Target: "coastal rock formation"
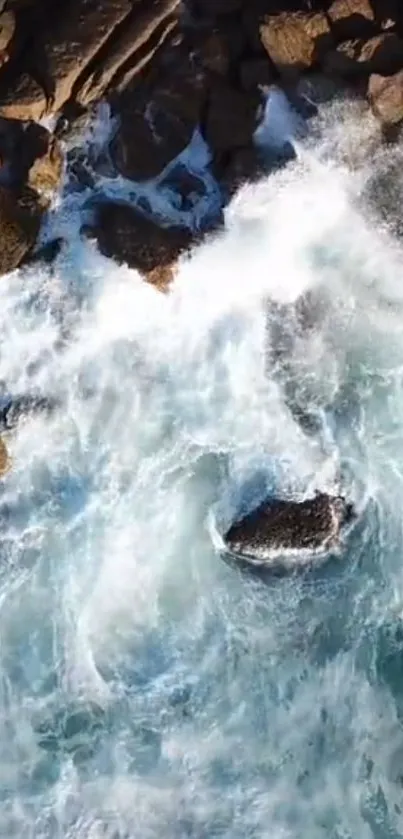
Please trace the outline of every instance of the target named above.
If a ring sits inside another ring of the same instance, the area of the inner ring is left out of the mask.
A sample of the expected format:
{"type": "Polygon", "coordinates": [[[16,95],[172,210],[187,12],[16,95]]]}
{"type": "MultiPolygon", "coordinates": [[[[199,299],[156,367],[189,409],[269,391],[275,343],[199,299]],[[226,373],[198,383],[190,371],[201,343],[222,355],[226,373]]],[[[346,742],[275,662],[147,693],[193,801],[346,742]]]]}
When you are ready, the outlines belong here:
{"type": "Polygon", "coordinates": [[[339,540],[342,527],[350,521],[354,514],[352,505],[340,496],[333,497],[323,493],[319,493],[313,497],[300,502],[281,499],[271,499],[233,525],[226,534],[224,538],[225,545],[231,553],[253,563],[262,564],[271,562],[274,553],[303,551],[313,552],[324,551],[336,546],[339,540]]]}
{"type": "Polygon", "coordinates": [[[1,240],[0,259],[0,275],[10,272],[17,268],[33,247],[39,231],[41,216],[36,194],[28,189],[18,192],[0,185],[0,236],[1,240]]]}
{"type": "Polygon", "coordinates": [[[195,239],[194,235],[187,228],[175,226],[163,227],[134,208],[126,204],[103,202],[96,209],[96,222],[86,233],[96,238],[101,252],[121,263],[126,263],[140,272],[146,280],[161,289],[165,289],[173,279],[176,261],[180,255],[188,249],[195,239]]]}
{"type": "Polygon", "coordinates": [[[385,76],[374,74],[370,76],[368,87],[368,98],[374,113],[384,125],[393,125],[403,121],[403,69],[397,73],[391,76],[385,76]]]}

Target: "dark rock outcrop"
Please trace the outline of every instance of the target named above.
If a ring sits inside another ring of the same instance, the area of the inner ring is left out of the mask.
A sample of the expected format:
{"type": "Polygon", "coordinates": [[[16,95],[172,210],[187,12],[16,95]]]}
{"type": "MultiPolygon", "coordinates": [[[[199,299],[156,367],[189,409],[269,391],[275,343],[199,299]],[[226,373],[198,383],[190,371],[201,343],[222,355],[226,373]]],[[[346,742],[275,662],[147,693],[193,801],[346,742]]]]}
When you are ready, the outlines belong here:
{"type": "Polygon", "coordinates": [[[344,498],[321,493],[301,502],[289,500],[272,499],[264,503],[231,527],[224,537],[224,542],[230,553],[253,563],[261,564],[270,563],[275,553],[300,551],[309,552],[324,551],[336,546],[339,540],[342,527],[354,517],[353,507],[344,498]]]}
{"type": "Polygon", "coordinates": [[[220,153],[251,145],[253,135],[258,123],[258,108],[261,101],[258,97],[234,90],[228,85],[217,84],[212,88],[209,100],[204,132],[206,139],[213,151],[220,153]]]}
{"type": "Polygon", "coordinates": [[[146,280],[161,289],[165,289],[174,277],[176,261],[181,254],[189,249],[196,237],[186,228],[175,226],[163,227],[134,208],[126,204],[103,202],[96,209],[96,220],[94,225],[85,232],[97,239],[102,254],[113,258],[120,263],[126,263],[140,272],[146,280]]]}

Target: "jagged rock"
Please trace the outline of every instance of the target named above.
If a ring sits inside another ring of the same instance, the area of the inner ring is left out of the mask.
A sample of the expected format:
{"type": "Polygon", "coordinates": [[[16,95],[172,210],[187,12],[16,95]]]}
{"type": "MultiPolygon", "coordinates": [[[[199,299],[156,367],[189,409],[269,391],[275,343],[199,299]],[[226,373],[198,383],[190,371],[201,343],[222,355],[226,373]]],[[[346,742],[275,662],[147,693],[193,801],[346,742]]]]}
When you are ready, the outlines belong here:
{"type": "Polygon", "coordinates": [[[36,240],[39,231],[41,215],[35,194],[31,190],[26,190],[17,194],[5,187],[0,187],[0,236],[1,240],[0,259],[0,275],[13,271],[19,266],[23,259],[32,248],[36,240]]]}
{"type": "Polygon", "coordinates": [[[126,76],[126,84],[128,71],[133,76],[142,69],[151,59],[165,37],[174,27],[177,23],[177,17],[174,13],[178,8],[179,0],[158,0],[150,6],[146,4],[135,5],[123,28],[119,32],[105,54],[95,65],[76,92],[76,99],[83,105],[87,105],[100,98],[109,87],[113,85],[114,79],[118,80],[120,73],[126,76]],[[157,39],[152,39],[157,33],[157,39]]]}
{"type": "Polygon", "coordinates": [[[120,117],[120,126],[111,146],[111,154],[118,171],[126,177],[141,181],[155,177],[188,145],[200,120],[206,94],[206,80],[203,73],[194,69],[190,66],[180,67],[177,71],[165,74],[165,78],[159,80],[149,97],[142,98],[128,93],[122,98],[119,109],[120,117]]]}
{"type": "Polygon", "coordinates": [[[373,113],[386,125],[397,124],[403,120],[403,69],[397,73],[391,76],[385,76],[374,74],[370,76],[368,87],[368,97],[373,113]]]}
{"type": "Polygon", "coordinates": [[[267,15],[260,27],[261,42],[278,71],[283,73],[289,71],[299,72],[308,69],[317,63],[322,55],[331,47],[332,39],[328,20],[324,12],[286,12],[275,15],[267,15]]]}
{"type": "Polygon", "coordinates": [[[30,75],[24,72],[18,75],[9,72],[8,66],[0,78],[0,115],[8,119],[24,120],[40,120],[46,112],[47,106],[47,98],[44,90],[30,75]]]}
{"type": "Polygon", "coordinates": [[[376,32],[375,12],[370,0],[333,0],[327,11],[331,24],[332,33],[337,41],[342,41],[359,37],[369,37],[376,32]]]}
{"type": "Polygon", "coordinates": [[[131,267],[135,268],[150,282],[163,289],[173,280],[175,265],[179,255],[189,249],[196,237],[189,229],[177,226],[163,227],[134,208],[126,204],[104,202],[97,205],[95,224],[86,232],[95,237],[102,253],[113,258],[120,263],[126,263],[131,267]]]}
{"type": "Polygon", "coordinates": [[[258,96],[248,95],[223,84],[217,84],[211,89],[204,131],[207,142],[214,151],[219,153],[250,145],[253,135],[258,123],[258,108],[261,100],[258,96]]]}
{"type": "Polygon", "coordinates": [[[324,62],[325,72],[347,78],[354,78],[369,75],[373,73],[389,75],[394,73],[401,69],[403,64],[403,40],[397,35],[393,33],[383,33],[367,40],[359,39],[344,42],[326,55],[324,62]]]}
{"type": "Polygon", "coordinates": [[[326,550],[336,546],[339,540],[342,527],[354,517],[353,506],[340,496],[333,497],[323,493],[319,493],[313,497],[300,502],[281,499],[271,499],[233,525],[224,536],[224,542],[229,551],[234,555],[256,564],[270,564],[276,552],[301,551],[316,552],[326,550]]]}

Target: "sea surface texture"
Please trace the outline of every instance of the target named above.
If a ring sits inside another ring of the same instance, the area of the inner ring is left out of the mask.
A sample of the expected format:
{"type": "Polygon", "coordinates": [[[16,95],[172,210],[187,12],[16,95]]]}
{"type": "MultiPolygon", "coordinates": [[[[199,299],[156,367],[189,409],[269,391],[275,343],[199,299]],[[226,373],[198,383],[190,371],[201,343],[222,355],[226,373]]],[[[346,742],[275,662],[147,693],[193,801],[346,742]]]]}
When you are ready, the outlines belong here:
{"type": "MultiPolygon", "coordinates": [[[[6,440],[14,463],[0,486],[0,838],[9,839],[395,839],[403,835],[403,255],[395,211],[400,214],[403,147],[380,147],[374,122],[351,105],[332,104],[294,138],[298,158],[255,185],[243,186],[225,212],[225,228],[183,258],[170,294],[161,294],[132,271],[100,255],[95,244],[78,236],[89,194],[71,192],[67,176],[64,192],[49,218],[47,235],[64,235],[68,240],[53,268],[32,266],[0,280],[0,377],[6,393],[41,392],[59,400],[52,415],[27,418],[6,440]],[[356,504],[358,519],[337,553],[311,566],[261,581],[222,561],[211,532],[222,533],[238,514],[270,493],[308,495],[316,489],[341,492],[356,504]],[[309,304],[303,329],[294,325],[294,302],[307,293],[309,304]],[[277,350],[287,335],[286,353],[277,350]]],[[[269,140],[293,129],[280,101],[273,104],[269,140]]],[[[186,159],[199,172],[209,160],[200,137],[196,136],[186,159]]],[[[131,198],[123,179],[98,180],[98,192],[131,198]]],[[[146,188],[169,219],[169,197],[152,184],[146,188]]],[[[108,116],[102,113],[98,127],[86,142],[102,142],[108,116]]],[[[210,201],[218,198],[210,175],[210,201]]]]}

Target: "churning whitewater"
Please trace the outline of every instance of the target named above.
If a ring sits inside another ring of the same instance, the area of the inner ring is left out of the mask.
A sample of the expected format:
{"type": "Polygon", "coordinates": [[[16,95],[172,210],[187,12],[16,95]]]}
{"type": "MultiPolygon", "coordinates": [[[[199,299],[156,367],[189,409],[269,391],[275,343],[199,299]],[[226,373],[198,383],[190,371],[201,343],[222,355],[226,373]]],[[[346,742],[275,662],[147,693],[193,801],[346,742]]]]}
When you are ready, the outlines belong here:
{"type": "MultiPolygon", "coordinates": [[[[0,836],[9,839],[246,839],[382,839],[403,836],[403,524],[403,247],[392,224],[385,223],[376,178],[401,159],[402,149],[379,149],[375,125],[352,106],[335,105],[324,110],[297,144],[298,158],[257,185],[244,187],[226,210],[226,228],[184,258],[170,294],[162,295],[131,270],[116,266],[76,233],[84,202],[67,191],[49,220],[49,232],[70,235],[53,269],[25,268],[0,283],[0,377],[7,392],[52,394],[61,406],[50,415],[27,419],[6,439],[14,464],[0,486],[0,836]],[[317,488],[343,492],[356,506],[360,517],[338,553],[302,572],[262,582],[221,561],[211,531],[221,533],[238,513],[270,493],[307,495],[317,488]],[[285,363],[276,356],[276,339],[299,296],[309,293],[311,324],[292,338],[285,363]],[[315,417],[314,429],[306,429],[298,414],[315,417]]],[[[99,190],[125,191],[125,183],[104,181],[99,190]]]]}

